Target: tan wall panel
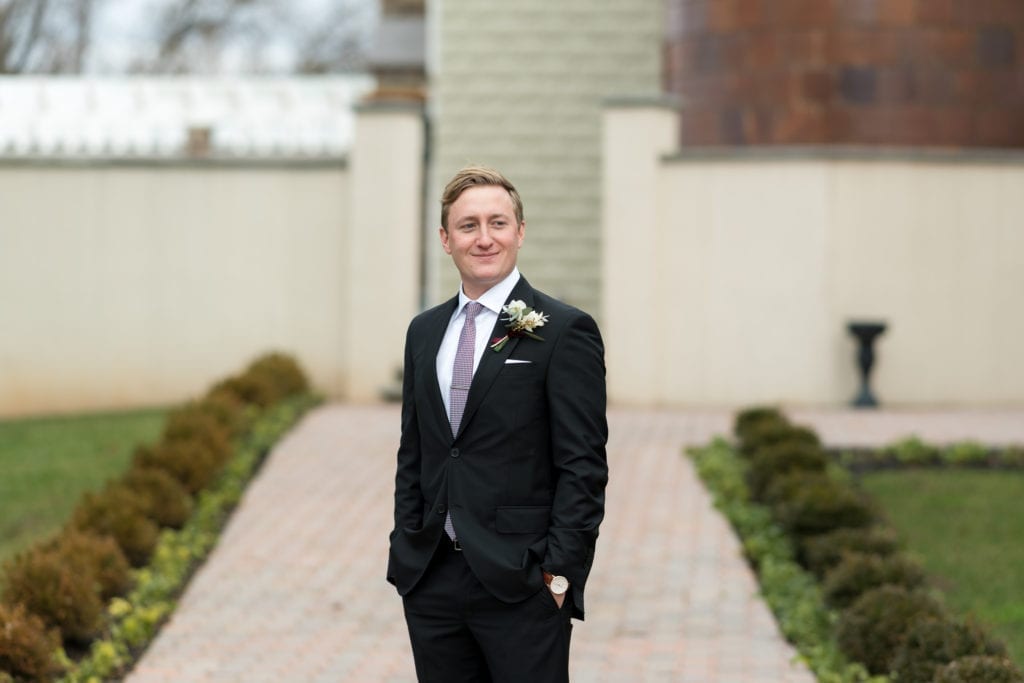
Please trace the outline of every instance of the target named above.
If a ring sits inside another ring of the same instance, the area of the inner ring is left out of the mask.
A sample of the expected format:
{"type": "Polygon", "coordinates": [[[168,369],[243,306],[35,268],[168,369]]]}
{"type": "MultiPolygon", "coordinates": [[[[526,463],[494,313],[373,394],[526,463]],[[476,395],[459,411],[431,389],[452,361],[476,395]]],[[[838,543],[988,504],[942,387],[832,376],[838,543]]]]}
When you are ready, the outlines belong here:
{"type": "Polygon", "coordinates": [[[722,164],[710,167],[685,164],[665,168],[663,209],[660,292],[667,298],[664,339],[670,340],[661,393],[668,402],[728,403],[741,395],[757,401],[783,398],[790,401],[813,402],[821,396],[830,379],[827,358],[806,354],[807,346],[822,346],[828,334],[824,252],[827,232],[824,176],[814,170],[790,164],[747,167],[722,164]]]}
{"type": "Polygon", "coordinates": [[[1024,358],[1019,351],[1024,325],[1024,162],[1019,157],[866,155],[833,150],[746,154],[692,154],[659,162],[656,220],[630,221],[630,201],[635,217],[651,217],[640,205],[650,199],[630,184],[629,178],[646,178],[659,150],[648,142],[652,111],[612,109],[605,114],[605,190],[603,231],[610,255],[602,266],[607,340],[610,398],[619,403],[655,405],[744,405],[756,402],[839,405],[850,401],[858,389],[854,342],[845,329],[850,318],[880,318],[891,326],[879,340],[873,386],[880,399],[892,405],[991,405],[1024,403],[1024,358]]]}
{"type": "Polygon", "coordinates": [[[397,386],[396,375],[402,368],[406,329],[413,315],[418,312],[421,274],[421,238],[424,129],[419,106],[384,106],[363,108],[358,114],[355,145],[352,151],[352,185],[353,206],[347,265],[350,279],[346,294],[349,300],[345,324],[350,336],[346,364],[351,370],[344,394],[354,400],[376,400],[391,383],[397,386]]]}
{"type": "Polygon", "coordinates": [[[1024,229],[1024,167],[1018,165],[890,163],[881,165],[845,163],[836,167],[843,182],[836,183],[833,198],[836,244],[832,281],[837,311],[857,315],[873,315],[891,320],[892,329],[881,339],[877,381],[878,393],[906,403],[1003,403],[1024,401],[1024,360],[1018,348],[1024,331],[1024,229]]]}
{"type": "Polygon", "coordinates": [[[166,403],[197,395],[208,383],[231,372],[260,352],[274,348],[295,352],[323,390],[338,394],[344,377],[345,314],[343,257],[348,206],[348,174],[341,165],[311,169],[178,166],[28,165],[0,166],[0,415],[166,403]]]}

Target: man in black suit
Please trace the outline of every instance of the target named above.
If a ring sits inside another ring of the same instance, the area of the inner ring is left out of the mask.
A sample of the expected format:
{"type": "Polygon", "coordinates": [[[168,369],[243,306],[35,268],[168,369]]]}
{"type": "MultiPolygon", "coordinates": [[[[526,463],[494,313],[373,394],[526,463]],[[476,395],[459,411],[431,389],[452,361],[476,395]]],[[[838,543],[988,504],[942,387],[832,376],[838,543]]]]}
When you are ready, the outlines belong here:
{"type": "Polygon", "coordinates": [[[397,456],[394,527],[391,533],[387,577],[402,596],[418,677],[421,682],[566,683],[572,617],[584,619],[584,589],[604,511],[607,427],[603,343],[593,318],[532,288],[515,266],[525,234],[522,202],[513,185],[496,170],[472,166],[459,172],[448,184],[442,198],[440,241],[462,276],[459,295],[413,318],[406,337],[400,445],[397,456]]]}

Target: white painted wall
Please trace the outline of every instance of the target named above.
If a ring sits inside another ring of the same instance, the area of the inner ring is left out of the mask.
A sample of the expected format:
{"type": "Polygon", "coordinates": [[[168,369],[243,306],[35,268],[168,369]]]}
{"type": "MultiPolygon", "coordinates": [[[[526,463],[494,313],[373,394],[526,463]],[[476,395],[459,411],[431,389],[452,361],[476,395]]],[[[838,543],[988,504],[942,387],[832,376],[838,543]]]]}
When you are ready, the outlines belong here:
{"type": "Polygon", "coordinates": [[[350,372],[344,396],[353,400],[367,401],[378,399],[384,386],[394,382],[402,367],[406,329],[411,319],[419,310],[421,282],[421,239],[424,129],[419,107],[386,104],[361,108],[357,119],[356,138],[352,153],[352,229],[349,235],[345,266],[350,276],[350,284],[346,287],[347,305],[343,323],[348,341],[345,363],[350,372]]]}
{"type": "Polygon", "coordinates": [[[280,349],[297,354],[318,388],[332,396],[363,400],[376,398],[401,364],[405,325],[417,309],[418,230],[421,203],[422,127],[419,107],[368,107],[357,114],[357,139],[349,166],[343,162],[106,162],[0,161],[0,415],[167,404],[190,398],[265,350],[280,349]]]}
{"type": "Polygon", "coordinates": [[[873,386],[880,399],[891,405],[987,405],[1024,403],[1024,304],[1024,156],[972,156],[825,151],[692,153],[665,159],[665,135],[652,133],[673,114],[662,106],[617,106],[605,113],[604,232],[607,253],[603,273],[610,398],[621,403],[649,405],[742,405],[758,402],[839,405],[856,395],[855,344],[844,328],[850,318],[881,318],[891,327],[879,340],[873,386]]]}

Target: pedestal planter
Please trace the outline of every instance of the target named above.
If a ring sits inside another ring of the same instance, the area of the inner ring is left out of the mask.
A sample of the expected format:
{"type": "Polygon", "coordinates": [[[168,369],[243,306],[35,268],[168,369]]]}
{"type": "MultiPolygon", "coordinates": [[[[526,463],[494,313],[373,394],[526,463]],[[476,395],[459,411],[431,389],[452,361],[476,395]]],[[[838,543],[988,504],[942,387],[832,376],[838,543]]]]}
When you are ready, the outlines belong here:
{"type": "Polygon", "coordinates": [[[875,358],[873,347],[875,339],[885,331],[888,326],[883,322],[853,321],[848,323],[848,331],[856,338],[859,347],[856,358],[860,372],[861,384],[859,393],[852,403],[853,407],[868,408],[874,408],[880,405],[870,389],[870,374],[875,358]]]}

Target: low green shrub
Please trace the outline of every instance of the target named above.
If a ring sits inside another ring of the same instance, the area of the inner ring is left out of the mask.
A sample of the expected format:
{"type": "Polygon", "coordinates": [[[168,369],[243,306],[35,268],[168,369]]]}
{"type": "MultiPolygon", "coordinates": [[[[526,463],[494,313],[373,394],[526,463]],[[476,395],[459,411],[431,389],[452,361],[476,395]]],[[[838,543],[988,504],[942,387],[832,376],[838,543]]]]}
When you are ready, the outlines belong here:
{"type": "Polygon", "coordinates": [[[200,442],[213,454],[216,461],[221,463],[231,455],[230,432],[219,421],[217,417],[196,403],[191,403],[171,412],[168,416],[162,438],[165,443],[174,442],[200,442]]]}
{"type": "Polygon", "coordinates": [[[793,426],[788,423],[765,420],[750,426],[740,446],[740,453],[749,458],[759,449],[781,443],[800,443],[820,447],[820,441],[814,432],[807,428],[793,426]]]}
{"type": "Polygon", "coordinates": [[[801,563],[819,579],[824,577],[828,570],[837,565],[846,554],[853,553],[887,556],[899,549],[899,540],[895,531],[890,528],[879,526],[856,528],[843,528],[821,535],[806,538],[799,549],[801,563]]]}
{"type": "Polygon", "coordinates": [[[0,680],[3,680],[4,672],[20,679],[35,681],[47,679],[59,669],[54,657],[54,652],[60,644],[57,631],[48,631],[42,619],[26,610],[25,606],[20,604],[8,605],[0,603],[0,680]]]}
{"type": "Polygon", "coordinates": [[[886,585],[898,586],[911,590],[925,586],[925,573],[922,566],[900,553],[884,557],[860,554],[848,554],[832,569],[824,576],[823,591],[827,603],[834,608],[841,609],[850,605],[869,590],[886,585]]]}
{"type": "Polygon", "coordinates": [[[39,544],[10,561],[0,579],[5,603],[0,603],[0,683],[51,681],[53,675],[63,671],[62,683],[91,683],[120,677],[174,607],[174,599],[196,565],[215,544],[219,530],[266,452],[304,412],[319,402],[305,391],[309,383],[294,359],[282,354],[271,354],[256,360],[244,373],[221,382],[198,401],[179,408],[168,417],[161,442],[152,447],[138,449],[128,473],[101,492],[83,495],[63,532],[53,540],[39,544]],[[92,642],[87,656],[73,662],[60,647],[61,641],[83,648],[102,631],[106,638],[92,642]],[[159,534],[159,526],[181,528],[159,534]],[[104,602],[110,600],[109,614],[104,614],[104,602]],[[129,564],[143,568],[131,573],[129,564]]]}
{"type": "Polygon", "coordinates": [[[1024,683],[1024,676],[1019,669],[1008,659],[1004,657],[980,656],[969,656],[957,660],[945,666],[938,670],[934,679],[934,683],[1024,683]]]}
{"type": "Polygon", "coordinates": [[[824,475],[812,472],[796,472],[779,478],[769,489],[768,496],[772,503],[773,516],[789,533],[797,537],[798,544],[805,537],[827,533],[842,528],[860,528],[870,526],[875,518],[874,512],[865,498],[852,488],[841,485],[824,475]]]}
{"type": "Polygon", "coordinates": [[[175,600],[194,568],[216,544],[219,532],[266,453],[295,423],[301,415],[319,402],[315,396],[301,395],[275,405],[272,409],[259,415],[212,487],[198,494],[192,515],[182,529],[164,531],[148,565],[136,572],[136,585],[124,599],[114,598],[108,609],[110,621],[107,637],[93,642],[87,657],[75,662],[65,659],[66,671],[59,683],[93,683],[97,681],[118,680],[136,656],[155,635],[160,625],[172,611],[175,600]]]}
{"type": "Polygon", "coordinates": [[[928,444],[915,437],[908,437],[883,448],[851,448],[829,451],[829,455],[849,470],[859,472],[908,467],[983,467],[1001,469],[1024,469],[1024,447],[1013,445],[1005,447],[993,447],[974,441],[963,441],[942,447],[928,444]]]}
{"type": "Polygon", "coordinates": [[[98,586],[101,600],[107,601],[116,596],[124,595],[129,589],[132,581],[130,565],[119,545],[112,537],[78,530],[73,528],[65,528],[62,533],[48,543],[42,545],[43,550],[56,552],[67,566],[77,573],[83,575],[91,575],[98,586]]]}
{"type": "Polygon", "coordinates": [[[780,424],[788,424],[788,420],[778,408],[767,406],[755,406],[738,412],[735,417],[733,430],[736,437],[742,441],[748,438],[748,434],[753,426],[756,424],[772,422],[780,424]]]}
{"type": "Polygon", "coordinates": [[[132,467],[123,479],[123,484],[139,495],[144,514],[161,527],[180,529],[192,513],[193,503],[187,491],[181,483],[165,471],[154,467],[132,467]]]}
{"type": "Polygon", "coordinates": [[[921,591],[911,591],[895,586],[883,586],[867,592],[840,614],[837,626],[837,639],[842,650],[850,658],[865,665],[869,672],[876,674],[887,674],[892,668],[894,657],[903,645],[909,631],[919,620],[943,618],[944,613],[940,605],[931,597],[921,591]]]}
{"type": "Polygon", "coordinates": [[[246,406],[236,395],[228,392],[211,392],[195,403],[196,408],[212,418],[232,437],[239,435],[245,428],[248,422],[246,406]]]}
{"type": "Polygon", "coordinates": [[[99,493],[86,493],[73,512],[70,526],[75,529],[113,537],[132,566],[138,567],[145,564],[157,542],[158,526],[145,515],[145,503],[141,496],[123,487],[112,487],[99,493]]]}
{"type": "Polygon", "coordinates": [[[305,374],[294,357],[278,352],[273,352],[264,355],[257,359],[246,369],[245,374],[265,378],[273,388],[276,396],[275,400],[280,400],[309,390],[309,384],[305,374]]]}
{"type": "Polygon", "coordinates": [[[766,488],[760,502],[773,508],[778,504],[784,503],[793,499],[806,489],[819,486],[835,486],[836,482],[832,481],[827,471],[793,471],[774,478],[766,488]]]}
{"type": "Polygon", "coordinates": [[[917,622],[909,631],[905,641],[894,657],[892,668],[900,683],[932,683],[938,669],[962,657],[974,655],[1006,656],[1006,647],[986,634],[977,624],[959,622],[943,619],[928,619],[917,622]]]}
{"type": "Polygon", "coordinates": [[[747,556],[758,571],[762,595],[774,613],[785,637],[793,643],[818,680],[832,683],[885,683],[879,679],[871,678],[860,664],[849,662],[841,653],[833,637],[834,614],[824,604],[821,593],[812,576],[802,570],[794,561],[792,546],[766,507],[749,501],[745,483],[746,463],[727,442],[717,438],[709,447],[689,449],[699,474],[714,496],[715,506],[720,509],[737,531],[747,556]]]}
{"type": "Polygon", "coordinates": [[[979,442],[973,441],[963,441],[949,445],[941,450],[939,456],[942,461],[951,465],[974,465],[985,464],[989,459],[991,452],[989,448],[979,442]]]}
{"type": "Polygon", "coordinates": [[[214,479],[223,464],[220,455],[211,449],[205,441],[194,439],[181,439],[168,442],[162,442],[152,446],[144,445],[137,448],[133,458],[133,466],[140,469],[153,468],[164,470],[179,482],[190,494],[194,494],[206,487],[214,479]]]}
{"type": "Polygon", "coordinates": [[[1018,446],[1014,445],[1002,450],[1000,454],[1000,462],[1009,467],[1015,467],[1024,468],[1024,446],[1018,446]]]}
{"type": "Polygon", "coordinates": [[[212,388],[211,393],[218,394],[225,394],[233,397],[243,404],[265,408],[271,405],[276,400],[277,392],[270,379],[264,375],[257,375],[244,374],[233,376],[221,381],[212,388]]]}
{"type": "Polygon", "coordinates": [[[47,627],[57,629],[64,641],[77,643],[86,642],[97,634],[102,624],[103,605],[101,600],[99,586],[94,575],[88,572],[77,571],[78,567],[71,564],[56,550],[35,547],[13,558],[5,567],[6,585],[4,591],[4,602],[11,605],[18,604],[24,605],[27,610],[40,618],[47,627]]]}
{"type": "Polygon", "coordinates": [[[918,436],[912,435],[896,442],[883,449],[883,454],[888,457],[903,465],[931,465],[940,463],[940,453],[939,449],[922,441],[918,436]]]}
{"type": "Polygon", "coordinates": [[[797,472],[824,472],[829,462],[820,447],[808,443],[784,441],[780,443],[761,447],[754,452],[751,458],[747,478],[751,496],[756,500],[764,500],[765,494],[772,482],[782,476],[797,472]]]}

